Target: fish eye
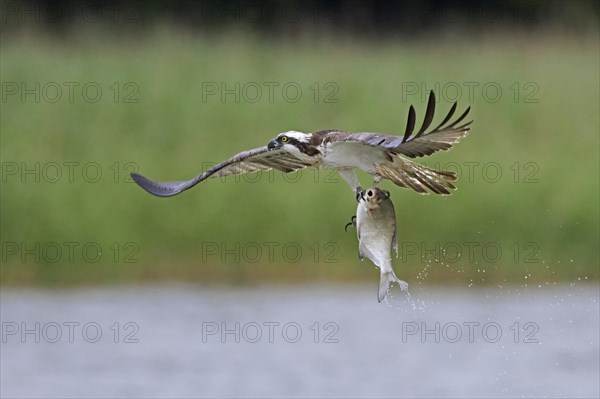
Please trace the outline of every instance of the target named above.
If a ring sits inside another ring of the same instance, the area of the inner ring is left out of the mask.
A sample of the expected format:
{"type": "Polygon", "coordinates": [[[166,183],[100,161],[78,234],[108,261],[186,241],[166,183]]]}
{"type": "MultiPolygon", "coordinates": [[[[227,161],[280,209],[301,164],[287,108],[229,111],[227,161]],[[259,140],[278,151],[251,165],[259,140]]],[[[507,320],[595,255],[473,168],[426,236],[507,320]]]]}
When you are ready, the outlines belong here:
{"type": "Polygon", "coordinates": [[[284,135],[285,136],[281,136],[280,141],[283,143],[288,142],[288,137],[284,135]]]}

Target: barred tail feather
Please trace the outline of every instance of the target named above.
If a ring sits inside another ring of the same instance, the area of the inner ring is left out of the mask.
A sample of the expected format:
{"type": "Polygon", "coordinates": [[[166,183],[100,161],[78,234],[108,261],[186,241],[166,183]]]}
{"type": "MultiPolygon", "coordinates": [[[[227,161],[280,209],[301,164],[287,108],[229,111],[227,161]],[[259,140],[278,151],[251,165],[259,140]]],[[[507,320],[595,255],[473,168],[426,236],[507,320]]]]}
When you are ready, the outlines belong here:
{"type": "Polygon", "coordinates": [[[399,157],[392,163],[382,164],[376,166],[376,173],[382,177],[392,181],[392,182],[401,187],[409,188],[423,195],[427,195],[430,191],[440,195],[451,195],[453,190],[457,188],[450,182],[458,180],[453,172],[434,170],[404,158],[399,157]]]}

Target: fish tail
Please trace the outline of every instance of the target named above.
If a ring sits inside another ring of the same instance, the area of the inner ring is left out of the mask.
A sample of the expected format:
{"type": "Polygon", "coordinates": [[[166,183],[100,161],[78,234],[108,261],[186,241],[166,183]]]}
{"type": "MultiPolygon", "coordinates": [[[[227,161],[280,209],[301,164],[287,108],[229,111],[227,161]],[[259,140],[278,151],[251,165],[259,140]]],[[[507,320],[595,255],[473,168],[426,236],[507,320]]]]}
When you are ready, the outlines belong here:
{"type": "Polygon", "coordinates": [[[380,302],[384,299],[391,284],[395,282],[399,285],[402,291],[408,291],[408,284],[404,281],[399,279],[395,274],[393,270],[385,271],[381,270],[379,291],[378,294],[378,301],[380,302]]]}

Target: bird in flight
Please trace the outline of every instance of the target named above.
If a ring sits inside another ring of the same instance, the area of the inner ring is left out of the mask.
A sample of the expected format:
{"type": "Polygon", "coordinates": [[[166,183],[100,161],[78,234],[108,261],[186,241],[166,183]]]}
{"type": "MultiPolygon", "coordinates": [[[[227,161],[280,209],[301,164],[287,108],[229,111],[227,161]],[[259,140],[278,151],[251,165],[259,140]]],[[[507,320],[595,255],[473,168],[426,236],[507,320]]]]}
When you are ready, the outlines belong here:
{"type": "Polygon", "coordinates": [[[431,192],[442,195],[450,195],[455,186],[451,182],[457,180],[454,172],[434,170],[408,159],[430,155],[441,150],[447,150],[468,134],[472,121],[461,124],[469,112],[470,106],[453,122],[449,122],[458,107],[456,101],[446,116],[438,126],[428,131],[434,117],[436,99],[433,90],[430,94],[424,119],[420,129],[414,134],[416,115],[413,105],[410,106],[406,128],[403,136],[368,132],[354,133],[337,130],[326,130],[310,133],[291,131],[280,133],[265,146],[242,152],[221,163],[214,166],[189,181],[160,182],[151,180],[137,173],[130,174],[134,181],[144,189],[155,196],[164,197],[174,196],[210,178],[276,169],[286,173],[292,172],[308,167],[336,169],[357,195],[363,192],[354,170],[358,168],[374,176],[375,187],[384,179],[390,180],[398,186],[411,189],[420,194],[427,194],[431,192]]]}

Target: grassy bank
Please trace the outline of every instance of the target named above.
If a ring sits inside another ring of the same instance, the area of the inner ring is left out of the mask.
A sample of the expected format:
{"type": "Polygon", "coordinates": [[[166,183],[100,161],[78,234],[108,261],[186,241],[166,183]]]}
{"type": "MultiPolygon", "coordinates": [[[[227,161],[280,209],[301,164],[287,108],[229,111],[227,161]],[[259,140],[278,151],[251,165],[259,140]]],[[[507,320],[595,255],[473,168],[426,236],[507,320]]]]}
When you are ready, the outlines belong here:
{"type": "Polygon", "coordinates": [[[453,150],[424,160],[425,164],[459,171],[458,191],[450,198],[426,197],[386,184],[395,200],[402,254],[395,267],[408,282],[478,284],[598,280],[599,107],[598,48],[594,38],[566,41],[530,38],[488,39],[442,43],[352,43],[327,41],[320,44],[275,42],[266,44],[256,38],[239,35],[205,38],[159,30],[152,36],[123,43],[85,37],[67,44],[35,37],[3,41],[1,65],[3,88],[1,120],[2,189],[1,193],[2,285],[66,285],[166,280],[237,283],[256,281],[356,280],[374,277],[371,264],[357,261],[355,233],[342,230],[356,207],[351,193],[335,174],[307,172],[297,175],[267,174],[239,179],[211,180],[182,195],[165,200],[149,196],[126,178],[134,170],[158,180],[185,180],[241,150],[260,146],[281,131],[337,128],[353,131],[403,132],[409,105],[414,103],[419,120],[423,116],[428,90],[437,89],[440,115],[459,97],[459,111],[471,104],[475,121],[471,135],[453,150]]]}

